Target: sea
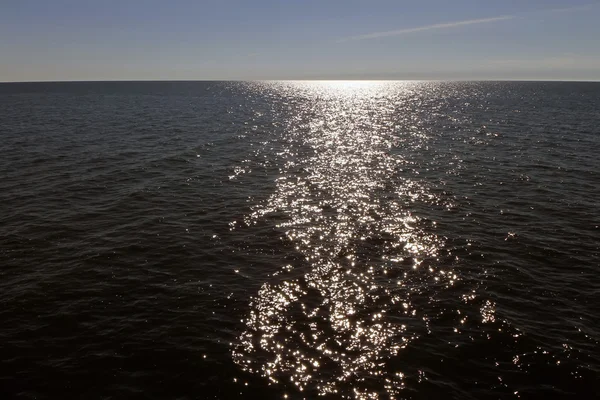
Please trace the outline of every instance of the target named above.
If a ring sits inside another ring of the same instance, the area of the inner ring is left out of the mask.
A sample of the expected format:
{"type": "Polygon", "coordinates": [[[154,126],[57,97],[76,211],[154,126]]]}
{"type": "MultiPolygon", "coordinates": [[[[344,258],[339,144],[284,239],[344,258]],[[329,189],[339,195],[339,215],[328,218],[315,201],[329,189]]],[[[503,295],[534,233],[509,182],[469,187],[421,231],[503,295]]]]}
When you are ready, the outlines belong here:
{"type": "Polygon", "coordinates": [[[0,83],[0,399],[600,399],[600,83],[574,82],[305,81],[207,82],[158,82],[0,83]]]}

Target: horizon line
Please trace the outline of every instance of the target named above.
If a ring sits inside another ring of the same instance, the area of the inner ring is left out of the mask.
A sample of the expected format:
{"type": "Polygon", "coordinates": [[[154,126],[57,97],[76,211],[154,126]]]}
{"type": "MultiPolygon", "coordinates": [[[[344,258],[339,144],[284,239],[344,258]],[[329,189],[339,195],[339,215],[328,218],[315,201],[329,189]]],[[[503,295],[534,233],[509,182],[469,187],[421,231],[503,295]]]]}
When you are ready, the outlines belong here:
{"type": "Polygon", "coordinates": [[[440,79],[436,78],[430,79],[418,79],[414,78],[402,79],[380,78],[368,79],[370,78],[286,78],[284,79],[103,79],[81,80],[48,80],[14,81],[0,81],[0,84],[46,83],[122,83],[131,82],[150,83],[173,82],[297,82],[301,81],[312,82],[342,81],[371,82],[571,82],[594,83],[600,83],[600,79],[551,79],[517,78],[512,79],[500,78],[488,78],[478,79],[458,78],[440,79]]]}

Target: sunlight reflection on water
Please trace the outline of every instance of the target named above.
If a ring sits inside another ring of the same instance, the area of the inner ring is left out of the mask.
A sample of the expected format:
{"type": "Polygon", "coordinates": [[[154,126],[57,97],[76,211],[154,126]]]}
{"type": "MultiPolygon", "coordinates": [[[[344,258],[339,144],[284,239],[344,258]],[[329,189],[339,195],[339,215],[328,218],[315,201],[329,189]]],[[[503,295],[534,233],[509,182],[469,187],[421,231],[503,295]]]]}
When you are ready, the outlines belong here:
{"type": "MultiPolygon", "coordinates": [[[[269,89],[278,91],[289,103],[293,116],[289,121],[285,147],[280,154],[284,157],[275,191],[265,203],[257,204],[245,221],[250,226],[267,215],[277,215],[276,226],[303,257],[307,266],[284,266],[282,279],[264,285],[252,302],[250,314],[245,322],[247,328],[234,351],[234,359],[244,370],[264,376],[273,383],[292,382],[299,391],[309,390],[324,395],[359,398],[396,398],[405,386],[405,372],[397,360],[405,349],[429,331],[429,325],[439,311],[434,306],[437,296],[462,279],[448,260],[439,261],[446,241],[435,233],[435,223],[414,214],[411,205],[417,203],[449,207],[451,202],[433,193],[427,185],[408,172],[417,161],[412,154],[428,143],[429,135],[420,128],[419,115],[412,109],[419,106],[415,83],[361,82],[333,82],[264,83],[269,89]],[[285,273],[297,267],[306,268],[301,277],[285,277],[285,273]]],[[[493,320],[491,303],[480,311],[484,319],[493,320]]],[[[457,318],[457,324],[464,324],[466,317],[457,318]]]]}

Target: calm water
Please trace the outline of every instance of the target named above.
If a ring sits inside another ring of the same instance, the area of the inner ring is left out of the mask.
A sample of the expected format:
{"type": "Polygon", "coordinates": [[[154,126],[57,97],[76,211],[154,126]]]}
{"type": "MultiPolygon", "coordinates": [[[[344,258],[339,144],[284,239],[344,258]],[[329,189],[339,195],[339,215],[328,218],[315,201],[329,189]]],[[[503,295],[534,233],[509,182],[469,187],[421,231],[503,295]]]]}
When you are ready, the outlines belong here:
{"type": "Polygon", "coordinates": [[[600,395],[600,200],[600,83],[274,82],[196,82],[114,83],[0,84],[0,394],[2,398],[162,399],[305,398],[402,399],[595,398],[600,395]]]}

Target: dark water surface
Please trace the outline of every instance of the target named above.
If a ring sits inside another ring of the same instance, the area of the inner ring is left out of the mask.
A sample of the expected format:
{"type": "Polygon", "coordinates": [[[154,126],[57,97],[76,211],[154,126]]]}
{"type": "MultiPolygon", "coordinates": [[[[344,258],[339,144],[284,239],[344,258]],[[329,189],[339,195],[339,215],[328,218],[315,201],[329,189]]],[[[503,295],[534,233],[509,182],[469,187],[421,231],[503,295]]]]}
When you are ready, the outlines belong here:
{"type": "Polygon", "coordinates": [[[596,398],[600,397],[600,83],[273,82],[114,82],[0,84],[0,398],[162,399],[299,398],[411,399],[596,398]]]}

